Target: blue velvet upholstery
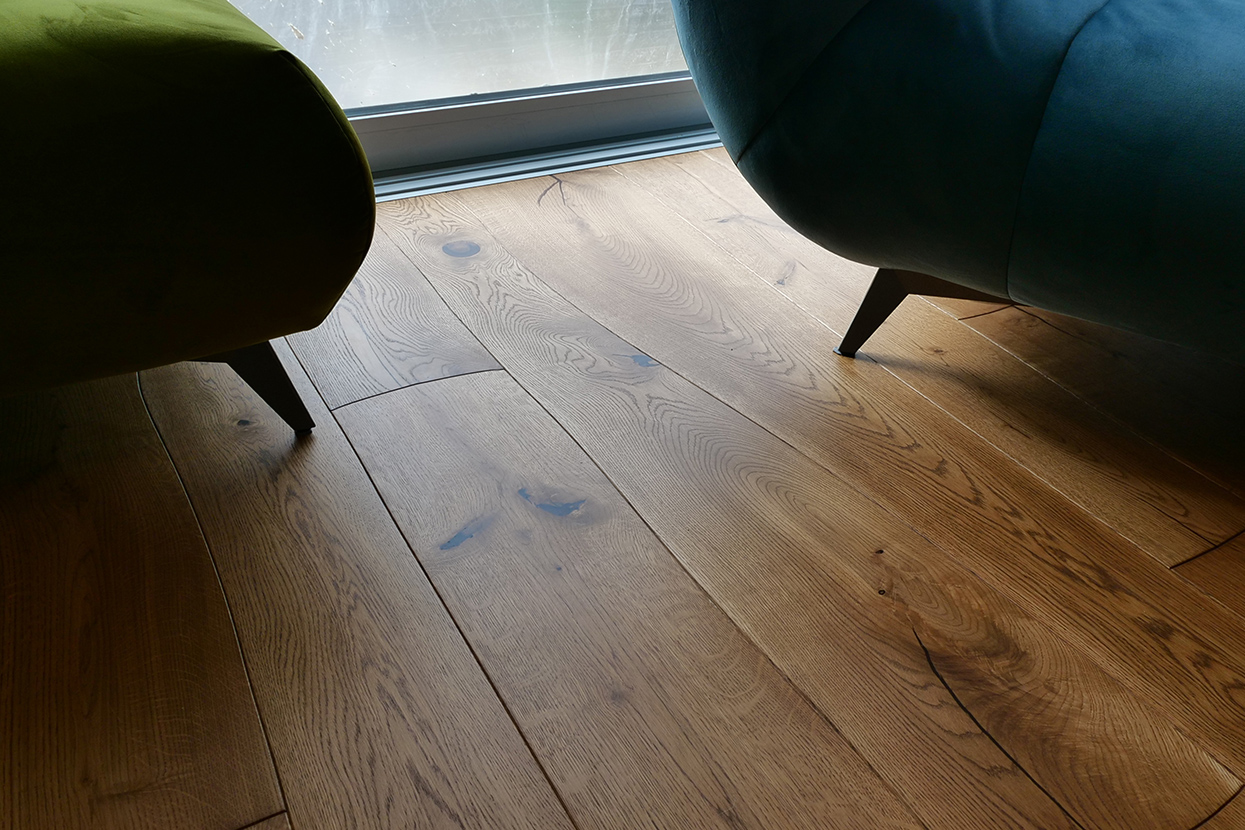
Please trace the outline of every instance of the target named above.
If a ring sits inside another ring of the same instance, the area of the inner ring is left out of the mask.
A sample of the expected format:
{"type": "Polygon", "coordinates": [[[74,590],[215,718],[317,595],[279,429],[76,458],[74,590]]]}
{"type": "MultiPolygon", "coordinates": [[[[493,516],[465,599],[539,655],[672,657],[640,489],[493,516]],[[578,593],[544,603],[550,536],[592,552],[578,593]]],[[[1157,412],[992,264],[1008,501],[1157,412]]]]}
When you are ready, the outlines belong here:
{"type": "Polygon", "coordinates": [[[681,38],[690,68],[725,145],[748,180],[785,219],[810,238],[846,257],[880,267],[925,273],[977,290],[1189,345],[1245,363],[1245,338],[1241,334],[1245,190],[1245,4],[1229,0],[778,0],[673,0],[681,38]]]}

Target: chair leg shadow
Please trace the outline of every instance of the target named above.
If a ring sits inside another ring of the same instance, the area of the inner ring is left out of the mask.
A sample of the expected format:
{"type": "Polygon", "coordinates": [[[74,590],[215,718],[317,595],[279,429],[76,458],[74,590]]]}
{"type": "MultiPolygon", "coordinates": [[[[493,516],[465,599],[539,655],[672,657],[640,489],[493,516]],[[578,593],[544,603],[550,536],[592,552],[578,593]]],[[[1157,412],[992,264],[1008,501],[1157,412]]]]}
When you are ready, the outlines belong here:
{"type": "Polygon", "coordinates": [[[989,294],[921,273],[882,268],[878,270],[852,323],[835,353],[847,357],[855,357],[858,350],[909,294],[993,302],[1011,302],[1006,298],[989,294]]]}

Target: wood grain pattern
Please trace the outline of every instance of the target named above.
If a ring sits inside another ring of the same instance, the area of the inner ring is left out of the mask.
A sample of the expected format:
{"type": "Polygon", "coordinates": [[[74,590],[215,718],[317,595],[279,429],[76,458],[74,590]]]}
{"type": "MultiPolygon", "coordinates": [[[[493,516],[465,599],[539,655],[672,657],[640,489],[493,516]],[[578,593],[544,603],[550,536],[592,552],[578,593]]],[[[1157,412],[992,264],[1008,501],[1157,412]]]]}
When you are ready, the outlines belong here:
{"type": "Polygon", "coordinates": [[[970,329],[914,300],[892,315],[892,326],[872,344],[869,355],[1029,470],[1165,566],[1172,567],[1231,537],[1245,525],[1245,501],[1030,369],[970,329]]]}
{"type": "MultiPolygon", "coordinates": [[[[1168,566],[1179,563],[1232,536],[1245,525],[1245,502],[1119,425],[989,341],[914,297],[906,301],[868,342],[864,352],[981,436],[1168,566]]],[[[842,259],[798,235],[776,216],[737,173],[703,154],[694,153],[620,166],[618,170],[671,206],[684,219],[807,312],[836,330],[851,320],[874,270],[842,259]]]]}
{"type": "Polygon", "coordinates": [[[1245,798],[1239,790],[1234,798],[1229,802],[1225,804],[1222,810],[1212,816],[1203,824],[1194,830],[1242,830],[1245,826],[1245,798]]]}
{"type": "Polygon", "coordinates": [[[959,320],[964,320],[998,311],[1012,306],[1012,303],[991,303],[949,298],[932,298],[928,298],[930,303],[959,320]]]}
{"type": "Polygon", "coordinates": [[[1210,410],[1218,412],[1232,411],[1245,391],[1245,382],[1238,381],[1221,392],[1216,387],[1222,385],[1225,378],[1239,374],[1240,366],[1224,359],[1142,335],[1074,318],[1036,307],[1020,306],[1022,310],[1040,319],[1071,337],[1125,362],[1157,371],[1163,380],[1170,380],[1176,389],[1192,396],[1191,400],[1206,401],[1210,410]]]}
{"type": "Polygon", "coordinates": [[[913,806],[930,827],[1066,826],[1070,823],[978,727],[978,722],[1071,811],[1099,827],[1190,826],[1218,807],[1235,788],[1235,779],[1073,649],[901,524],[802,455],[662,367],[656,361],[584,316],[537,280],[446,196],[385,207],[381,224],[432,280],[452,307],[521,383],[572,433],[703,586],[913,806]],[[1194,768],[1188,783],[1199,793],[1190,803],[1170,796],[1168,770],[1194,768]],[[464,238],[478,243],[482,252],[470,261],[441,256],[442,246],[464,238]],[[1105,770],[1087,789],[1073,769],[1105,770]]]}
{"type": "MultiPolygon", "coordinates": [[[[669,165],[687,172],[696,182],[734,206],[721,213],[714,221],[725,224],[732,222],[761,227],[789,237],[792,233],[788,225],[776,216],[744,180],[724,147],[675,155],[637,163],[617,165],[613,169],[632,178],[656,194],[665,189],[678,194],[671,202],[682,208],[696,209],[698,197],[695,186],[689,193],[678,193],[678,187],[688,185],[685,180],[674,185],[660,169],[669,165]],[[760,203],[759,209],[751,206],[760,203]]],[[[831,321],[832,329],[845,332],[877,268],[836,257],[804,239],[804,256],[791,257],[785,269],[773,272],[776,284],[790,286],[809,281],[844,288],[857,300],[851,307],[850,313],[831,321]],[[806,265],[809,250],[814,251],[812,271],[806,265]]],[[[978,316],[1009,307],[1011,303],[994,303],[948,298],[930,298],[930,302],[958,319],[978,316]]],[[[847,309],[835,307],[842,314],[847,309]]]]}
{"type": "Polygon", "coordinates": [[[1198,586],[1202,590],[1242,617],[1245,617],[1245,533],[1211,551],[1176,568],[1178,574],[1198,586]]]}
{"type": "Polygon", "coordinates": [[[1239,440],[1240,413],[1245,410],[1245,375],[1238,366],[1158,341],[1033,309],[1011,308],[966,322],[974,328],[1087,401],[1240,495],[1245,497],[1245,444],[1239,440]]]}
{"type": "Polygon", "coordinates": [[[168,828],[231,830],[282,809],[281,797],[219,581],[180,484],[142,404],[133,374],[5,400],[0,407],[0,753],[0,826],[28,830],[168,828]]]}
{"type": "Polygon", "coordinates": [[[487,373],[422,386],[343,408],[337,415],[387,503],[563,798],[578,826],[601,828],[920,828],[903,802],[701,590],[570,437],[507,374],[487,373]]]}
{"type": "Polygon", "coordinates": [[[822,323],[791,311],[789,301],[702,237],[687,235],[676,218],[610,169],[498,186],[497,192],[463,191],[444,202],[470,205],[491,231],[503,234],[505,246],[577,306],[660,363],[665,364],[840,476],[912,525],[1060,635],[1086,650],[1099,664],[1171,717],[1230,767],[1245,769],[1245,704],[1236,691],[1245,686],[1245,659],[1238,650],[1245,633],[1240,621],[977,437],[875,363],[840,359],[831,352],[836,339],[822,323]]]}
{"type": "Polygon", "coordinates": [[[425,282],[405,281],[386,239],[377,237],[364,264],[332,312],[318,328],[292,335],[288,341],[331,409],[377,394],[433,379],[498,368],[496,363],[454,317],[425,282]]]}
{"type": "Polygon", "coordinates": [[[191,493],[236,616],[242,645],[285,792],[291,823],[300,828],[570,828],[564,811],[391,519],[350,447],[283,342],[278,350],[319,427],[300,441],[224,367],[188,363],[143,373],[143,383],[156,422],[191,493]]]}
{"type": "Polygon", "coordinates": [[[243,829],[244,830],[292,830],[286,812],[276,815],[243,829]]]}

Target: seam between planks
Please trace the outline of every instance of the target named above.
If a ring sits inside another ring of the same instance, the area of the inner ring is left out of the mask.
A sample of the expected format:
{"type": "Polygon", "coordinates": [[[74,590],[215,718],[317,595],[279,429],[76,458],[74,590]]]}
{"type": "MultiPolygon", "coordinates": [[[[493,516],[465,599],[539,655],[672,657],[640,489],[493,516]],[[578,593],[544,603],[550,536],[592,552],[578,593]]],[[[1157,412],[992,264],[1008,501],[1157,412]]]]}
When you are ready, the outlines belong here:
{"type": "Polygon", "coordinates": [[[288,815],[287,811],[283,810],[270,815],[248,824],[237,830],[250,830],[259,826],[280,816],[286,816],[288,822],[288,815]]]}
{"type": "MultiPolygon", "coordinates": [[[[413,382],[396,388],[375,393],[332,407],[325,406],[331,414],[338,410],[359,403],[417,386],[460,377],[465,377],[477,374],[500,371],[505,371],[500,365],[496,368],[480,369],[413,382]]],[[[302,361],[300,356],[299,361],[301,367],[302,361]]]]}
{"type": "Polygon", "coordinates": [[[1202,557],[1215,552],[1237,540],[1245,535],[1245,528],[1229,537],[1223,541],[1183,561],[1171,566],[1171,570],[1176,570],[1202,557]]]}
{"type": "MultiPolygon", "coordinates": [[[[441,590],[431,576],[402,527],[397,521],[390,506],[363,461],[349,434],[341,424],[335,411],[329,410],[334,422],[342,434],[390,519],[459,635],[469,650],[474,660],[541,773],[574,829],[580,830],[580,826],[542,760],[535,751],[527,734],[514,715],[509,704],[501,693],[493,677],[485,666],[475,646],[465,634],[461,625],[446,601],[441,590]]],[[[505,371],[493,369],[484,371],[505,371]]],[[[383,233],[384,227],[378,227],[383,233]]],[[[423,274],[416,269],[423,279],[423,274]]]]}
{"type": "MultiPolygon", "coordinates": [[[[288,811],[288,801],[265,719],[254,686],[251,669],[239,635],[235,615],[228,594],[223,585],[215,555],[209,542],[193,500],[188,490],[180,469],[170,453],[163,433],[148,404],[142,382],[142,372],[135,372],[135,380],[140,400],[185,498],[206,551],[222,596],[246,679],[247,686],[265,744],[267,748],[283,810],[261,819],[260,823],[288,811]]],[[[253,822],[249,827],[260,822],[253,822]]]]}
{"type": "Polygon", "coordinates": [[[1207,824],[1218,815],[1230,806],[1240,795],[1245,788],[1244,782],[1236,791],[1233,795],[1228,798],[1223,804],[1204,819],[1194,826],[1189,830],[1197,830],[1207,824]]]}
{"type": "Polygon", "coordinates": [[[930,668],[934,675],[950,695],[952,699],[977,727],[1012,764],[1045,795],[1051,800],[1075,826],[1084,830],[1084,826],[1003,746],[986,728],[961,700],[938,669],[929,648],[925,645],[914,627],[913,635],[924,653],[930,668]]]}
{"type": "Polygon", "coordinates": [[[960,322],[987,316],[991,314],[995,314],[1008,308],[1012,308],[1017,307],[1018,304],[1012,303],[998,308],[976,314],[966,316],[961,318],[957,317],[956,320],[960,322]]]}

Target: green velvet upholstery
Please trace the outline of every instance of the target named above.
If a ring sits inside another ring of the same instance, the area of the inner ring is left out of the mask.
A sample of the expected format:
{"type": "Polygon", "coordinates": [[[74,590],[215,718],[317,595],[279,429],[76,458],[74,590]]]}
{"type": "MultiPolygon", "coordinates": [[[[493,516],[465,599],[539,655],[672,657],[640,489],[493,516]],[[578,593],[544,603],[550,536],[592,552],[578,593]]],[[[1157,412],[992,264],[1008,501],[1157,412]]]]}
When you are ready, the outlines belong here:
{"type": "Polygon", "coordinates": [[[3,0],[0,5],[0,167],[0,394],[125,372],[234,349],[314,326],[323,319],[346,287],[368,250],[374,225],[374,198],[366,158],[341,110],[311,72],[224,0],[3,0]]]}
{"type": "Polygon", "coordinates": [[[1245,5],[1235,0],[715,0],[673,0],[681,40],[690,68],[724,143],[744,175],[779,213],[809,238],[851,259],[885,268],[927,274],[976,290],[1161,338],[1245,362],[1245,272],[1245,5]]]}

